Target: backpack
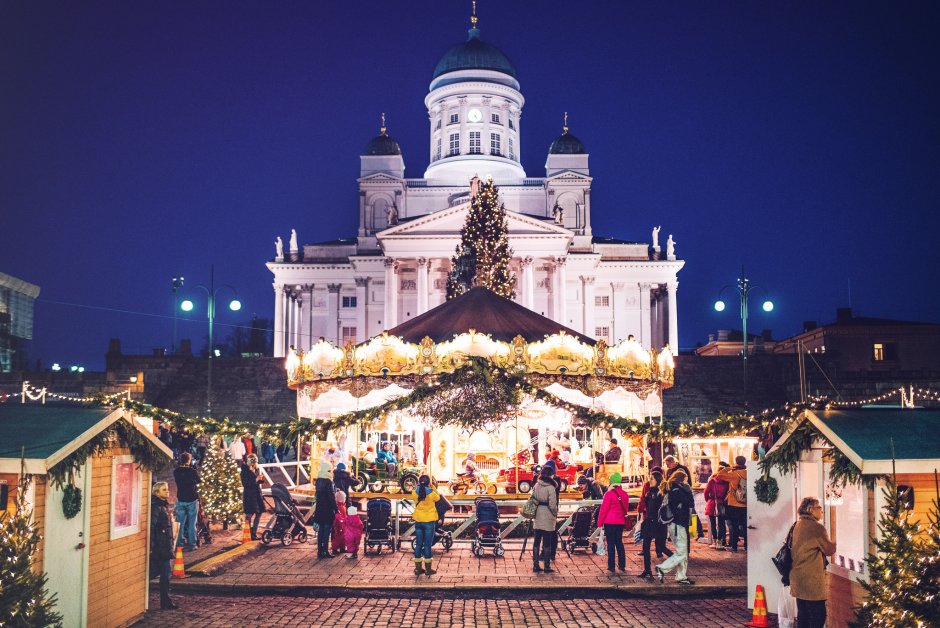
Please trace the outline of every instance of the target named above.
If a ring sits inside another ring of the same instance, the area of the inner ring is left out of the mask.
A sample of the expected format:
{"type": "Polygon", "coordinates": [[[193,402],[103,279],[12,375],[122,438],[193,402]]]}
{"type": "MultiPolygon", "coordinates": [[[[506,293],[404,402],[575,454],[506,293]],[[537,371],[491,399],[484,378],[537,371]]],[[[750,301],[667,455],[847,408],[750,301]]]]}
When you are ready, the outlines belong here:
{"type": "Polygon", "coordinates": [[[664,495],[663,500],[657,514],[659,522],[664,525],[668,525],[673,523],[675,516],[673,511],[669,504],[669,497],[668,493],[664,495]]]}
{"type": "Polygon", "coordinates": [[[737,485],[734,490],[734,494],[735,498],[739,503],[746,504],[747,502],[747,479],[739,477],[737,485]]]}

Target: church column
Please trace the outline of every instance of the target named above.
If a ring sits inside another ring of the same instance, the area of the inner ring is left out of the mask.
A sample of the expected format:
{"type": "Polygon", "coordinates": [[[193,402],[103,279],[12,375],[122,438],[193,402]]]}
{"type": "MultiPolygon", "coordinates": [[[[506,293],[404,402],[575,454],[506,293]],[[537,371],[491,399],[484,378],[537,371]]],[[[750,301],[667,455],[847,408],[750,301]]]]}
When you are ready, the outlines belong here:
{"type": "Polygon", "coordinates": [[[306,341],[305,345],[307,348],[312,347],[315,341],[315,337],[313,333],[313,318],[314,294],[315,284],[306,284],[304,287],[304,300],[306,304],[307,317],[305,326],[302,333],[306,334],[306,341]]]}
{"type": "Polygon", "coordinates": [[[589,276],[581,276],[582,285],[583,309],[582,317],[583,327],[582,333],[592,338],[596,336],[595,319],[595,290],[594,285],[597,277],[589,276]]]}
{"type": "Polygon", "coordinates": [[[639,283],[640,294],[641,324],[640,341],[643,347],[649,349],[652,343],[651,334],[651,307],[650,298],[651,284],[647,283],[639,283]]]}
{"type": "Polygon", "coordinates": [[[313,284],[304,284],[301,288],[301,305],[300,345],[306,352],[312,345],[311,325],[313,300],[312,296],[313,284]]]}
{"type": "Polygon", "coordinates": [[[293,297],[291,288],[285,288],[285,333],[284,342],[286,350],[285,353],[294,345],[293,340],[293,297]]]}
{"type": "Polygon", "coordinates": [[[523,305],[530,310],[534,310],[534,277],[533,258],[529,256],[521,259],[522,273],[522,289],[523,305]]]}
{"type": "Polygon", "coordinates": [[[612,343],[618,343],[627,337],[626,324],[626,312],[623,292],[624,282],[610,283],[612,289],[611,302],[612,324],[612,343]]]}
{"type": "Polygon", "coordinates": [[[296,348],[305,350],[309,349],[308,339],[306,335],[307,321],[309,304],[305,302],[302,286],[298,286],[298,293],[296,298],[297,310],[297,319],[298,323],[296,331],[296,348]]]}
{"type": "Polygon", "coordinates": [[[384,309],[385,307],[383,326],[385,330],[391,329],[397,325],[397,306],[398,296],[397,273],[397,263],[395,259],[391,258],[384,259],[385,273],[385,298],[384,309]]]}
{"type": "Polygon", "coordinates": [[[334,344],[339,347],[342,343],[342,337],[340,327],[340,294],[342,286],[338,284],[328,284],[328,319],[331,323],[327,330],[328,333],[332,332],[334,336],[334,344]]]}
{"type": "Polygon", "coordinates": [[[567,286],[565,266],[567,260],[563,257],[557,257],[555,260],[555,274],[557,301],[556,321],[566,327],[568,323],[567,312],[567,286]]]}
{"type": "Polygon", "coordinates": [[[427,258],[421,257],[417,259],[417,277],[416,281],[417,301],[417,314],[420,315],[428,310],[428,281],[430,264],[427,258]]]}
{"type": "Polygon", "coordinates": [[[284,357],[285,355],[283,338],[284,334],[284,289],[282,285],[273,282],[273,287],[275,294],[274,325],[274,342],[273,351],[274,357],[284,357]]]}
{"type": "Polygon", "coordinates": [[[368,326],[368,291],[369,277],[355,277],[356,287],[356,343],[361,342],[369,337],[368,326]]]}
{"type": "Polygon", "coordinates": [[[670,347],[674,353],[678,353],[678,330],[677,307],[677,295],[678,281],[667,282],[668,306],[669,327],[668,338],[668,342],[670,347]]]}
{"type": "Polygon", "coordinates": [[[294,307],[293,316],[293,332],[292,341],[296,349],[298,350],[302,349],[301,334],[301,304],[302,302],[300,290],[299,291],[300,286],[297,286],[293,295],[294,300],[293,303],[294,307]]]}

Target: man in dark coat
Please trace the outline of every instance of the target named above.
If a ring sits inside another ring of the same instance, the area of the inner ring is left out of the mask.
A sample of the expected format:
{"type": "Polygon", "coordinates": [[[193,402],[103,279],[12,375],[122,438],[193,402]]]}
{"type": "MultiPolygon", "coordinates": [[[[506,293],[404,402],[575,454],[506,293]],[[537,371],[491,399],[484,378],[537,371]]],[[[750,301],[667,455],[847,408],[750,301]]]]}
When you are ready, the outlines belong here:
{"type": "Polygon", "coordinates": [[[318,559],[330,558],[330,536],[338,510],[335,495],[335,488],[330,478],[329,465],[325,463],[321,463],[318,477],[315,482],[315,502],[312,520],[318,526],[318,559]]]}
{"type": "Polygon", "coordinates": [[[252,541],[257,539],[257,528],[259,524],[261,513],[265,512],[265,507],[261,491],[261,485],[263,481],[260,475],[257,454],[247,455],[245,464],[241,465],[240,477],[243,488],[243,510],[250,523],[250,532],[252,541]]]}
{"type": "Polygon", "coordinates": [[[173,551],[173,527],[168,505],[169,489],[167,482],[159,482],[153,485],[151,496],[150,547],[150,563],[152,572],[159,575],[159,583],[161,603],[161,609],[174,609],[178,608],[169,596],[171,568],[171,562],[174,556],[173,551]]]}

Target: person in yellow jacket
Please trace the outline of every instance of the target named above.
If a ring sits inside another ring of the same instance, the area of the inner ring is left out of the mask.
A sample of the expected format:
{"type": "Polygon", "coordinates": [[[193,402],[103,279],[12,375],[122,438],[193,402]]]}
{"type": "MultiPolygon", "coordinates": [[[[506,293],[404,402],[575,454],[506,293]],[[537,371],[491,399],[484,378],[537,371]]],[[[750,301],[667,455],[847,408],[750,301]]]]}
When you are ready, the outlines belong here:
{"type": "Polygon", "coordinates": [[[747,476],[746,465],[747,459],[743,456],[736,456],[735,461],[735,467],[721,469],[713,476],[719,480],[727,482],[729,487],[726,497],[726,510],[729,527],[729,544],[728,549],[733,552],[737,552],[738,539],[743,538],[745,552],[747,548],[747,476]]]}
{"type": "Polygon", "coordinates": [[[411,495],[411,499],[415,505],[412,517],[415,524],[415,543],[414,547],[415,575],[425,573],[430,576],[437,572],[432,567],[432,547],[439,516],[436,504],[442,497],[431,487],[431,479],[427,474],[419,476],[418,485],[411,495]]]}

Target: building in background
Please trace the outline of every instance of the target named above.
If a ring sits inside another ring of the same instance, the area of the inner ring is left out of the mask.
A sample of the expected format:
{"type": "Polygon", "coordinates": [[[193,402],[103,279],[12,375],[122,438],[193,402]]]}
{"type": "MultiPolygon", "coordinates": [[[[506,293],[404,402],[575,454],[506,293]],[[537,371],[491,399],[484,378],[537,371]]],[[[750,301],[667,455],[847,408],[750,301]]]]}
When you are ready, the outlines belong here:
{"type": "Polygon", "coordinates": [[[0,272],[0,372],[25,369],[27,356],[26,352],[27,344],[33,338],[33,320],[34,302],[40,292],[39,287],[7,274],[0,272]]]}
{"type": "MultiPolygon", "coordinates": [[[[584,144],[569,132],[566,113],[562,134],[549,143],[543,177],[529,176],[522,167],[521,123],[524,99],[514,66],[498,48],[483,41],[474,15],[466,41],[450,49],[437,63],[424,102],[429,118],[429,165],[421,178],[406,178],[401,146],[387,133],[384,117],[379,135],[370,140],[360,157],[358,234],[354,237],[301,246],[294,230],[287,243],[278,238],[275,258],[267,263],[275,291],[274,356],[284,356],[290,346],[306,349],[321,336],[334,343],[361,342],[443,303],[453,255],[470,206],[472,178],[492,178],[506,207],[509,243],[515,255],[510,265],[517,278],[516,302],[584,335],[614,343],[633,335],[645,347],[678,346],[677,275],[685,262],[676,258],[673,236],[654,230],[651,244],[598,236],[593,233],[589,154],[584,144]]],[[[599,211],[624,211],[610,206],[599,211]]]]}

